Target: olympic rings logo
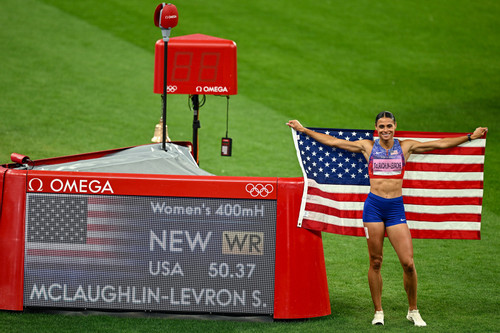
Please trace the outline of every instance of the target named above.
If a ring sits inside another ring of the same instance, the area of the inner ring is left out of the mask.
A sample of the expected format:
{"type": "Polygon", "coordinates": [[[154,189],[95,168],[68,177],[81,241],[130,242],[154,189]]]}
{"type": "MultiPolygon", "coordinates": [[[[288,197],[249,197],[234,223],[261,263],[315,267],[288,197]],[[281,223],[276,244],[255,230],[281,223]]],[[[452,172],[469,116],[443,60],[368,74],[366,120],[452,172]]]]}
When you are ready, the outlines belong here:
{"type": "Polygon", "coordinates": [[[248,193],[253,197],[262,196],[262,197],[266,197],[271,193],[272,193],[274,189],[273,185],[269,184],[265,185],[265,186],[261,184],[256,184],[248,183],[245,188],[248,193]]]}
{"type": "Polygon", "coordinates": [[[167,93],[173,93],[177,91],[178,87],[175,85],[172,86],[172,85],[168,86],[167,87],[167,93]]]}

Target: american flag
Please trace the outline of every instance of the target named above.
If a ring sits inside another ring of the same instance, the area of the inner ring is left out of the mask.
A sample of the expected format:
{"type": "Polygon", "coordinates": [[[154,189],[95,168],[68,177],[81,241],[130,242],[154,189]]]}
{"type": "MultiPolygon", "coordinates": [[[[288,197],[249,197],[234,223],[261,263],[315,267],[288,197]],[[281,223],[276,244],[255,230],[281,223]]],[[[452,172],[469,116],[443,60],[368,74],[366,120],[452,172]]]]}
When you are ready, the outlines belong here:
{"type": "Polygon", "coordinates": [[[27,198],[25,271],[28,275],[32,272],[38,272],[42,266],[44,272],[63,276],[70,272],[80,270],[85,267],[90,271],[106,272],[112,266],[116,272],[129,272],[133,273],[141,260],[142,253],[140,240],[141,230],[139,224],[145,220],[140,211],[140,205],[134,203],[132,197],[125,200],[107,196],[38,194],[30,193],[27,198]]]}
{"type": "MultiPolygon", "coordinates": [[[[480,239],[480,229],[483,189],[484,159],[486,138],[484,137],[450,149],[436,150],[420,154],[412,154],[407,162],[403,185],[403,197],[408,225],[414,238],[459,239],[480,239]]],[[[305,182],[304,194],[298,225],[305,228],[346,235],[365,236],[363,228],[362,217],[363,205],[369,190],[368,164],[362,153],[353,153],[337,148],[324,145],[307,136],[292,129],[293,136],[299,162],[303,171],[305,182]]],[[[312,130],[350,141],[366,139],[373,140],[376,133],[372,130],[359,130],[312,128],[312,130]]],[[[395,137],[401,140],[412,139],[419,141],[428,141],[448,137],[466,135],[466,133],[448,133],[397,131],[395,137]]]]}

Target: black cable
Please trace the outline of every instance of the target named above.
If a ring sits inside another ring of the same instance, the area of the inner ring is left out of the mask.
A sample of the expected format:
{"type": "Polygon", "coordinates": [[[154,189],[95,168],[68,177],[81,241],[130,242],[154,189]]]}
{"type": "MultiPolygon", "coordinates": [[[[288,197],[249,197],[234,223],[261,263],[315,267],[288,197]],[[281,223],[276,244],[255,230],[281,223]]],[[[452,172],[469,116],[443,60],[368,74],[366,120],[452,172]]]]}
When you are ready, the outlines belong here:
{"type": "Polygon", "coordinates": [[[224,137],[228,138],[228,130],[229,112],[229,100],[230,96],[228,95],[216,95],[214,96],[222,97],[226,97],[227,102],[226,103],[226,136],[224,137]]]}
{"type": "Polygon", "coordinates": [[[227,100],[226,115],[226,138],[228,138],[228,130],[229,114],[229,95],[226,96],[227,100]]]}
{"type": "MultiPolygon", "coordinates": [[[[229,95],[223,96],[225,95],[217,95],[215,96],[222,97],[226,97],[227,102],[226,103],[226,139],[228,136],[228,132],[229,112],[229,100],[230,96],[229,95]]],[[[190,98],[194,95],[188,95],[188,107],[190,111],[193,111],[192,99],[190,98]]],[[[202,95],[202,97],[199,103],[199,108],[200,108],[205,104],[206,100],[206,95],[202,95]]]]}
{"type": "MultiPolygon", "coordinates": [[[[188,109],[191,111],[193,111],[192,100],[193,99],[191,99],[193,95],[188,95],[188,109]]],[[[206,99],[206,95],[202,95],[201,100],[199,102],[199,108],[200,108],[205,105],[206,99]]]]}

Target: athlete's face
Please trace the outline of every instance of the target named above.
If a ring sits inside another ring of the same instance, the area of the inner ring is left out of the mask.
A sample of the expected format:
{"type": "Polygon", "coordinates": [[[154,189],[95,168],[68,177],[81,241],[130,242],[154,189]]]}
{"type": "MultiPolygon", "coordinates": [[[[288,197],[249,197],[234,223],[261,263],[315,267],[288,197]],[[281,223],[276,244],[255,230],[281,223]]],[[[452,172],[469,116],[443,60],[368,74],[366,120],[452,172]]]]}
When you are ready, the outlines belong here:
{"type": "Polygon", "coordinates": [[[389,140],[393,138],[396,127],[396,123],[390,118],[380,118],[377,122],[375,127],[377,131],[380,138],[381,139],[385,141],[389,140]]]}

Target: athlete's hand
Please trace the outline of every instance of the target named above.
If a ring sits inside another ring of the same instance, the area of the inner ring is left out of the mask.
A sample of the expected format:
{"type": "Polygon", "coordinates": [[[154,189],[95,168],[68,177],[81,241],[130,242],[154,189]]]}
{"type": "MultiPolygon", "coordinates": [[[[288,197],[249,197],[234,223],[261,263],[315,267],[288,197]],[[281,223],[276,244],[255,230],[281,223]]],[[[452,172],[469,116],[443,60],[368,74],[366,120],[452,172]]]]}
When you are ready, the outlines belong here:
{"type": "Polygon", "coordinates": [[[305,129],[302,125],[298,120],[291,120],[285,125],[287,125],[295,130],[299,132],[303,132],[305,129]]]}
{"type": "Polygon", "coordinates": [[[486,127],[479,127],[474,130],[474,131],[471,135],[471,139],[477,139],[482,137],[488,130],[488,128],[486,127]]]}

